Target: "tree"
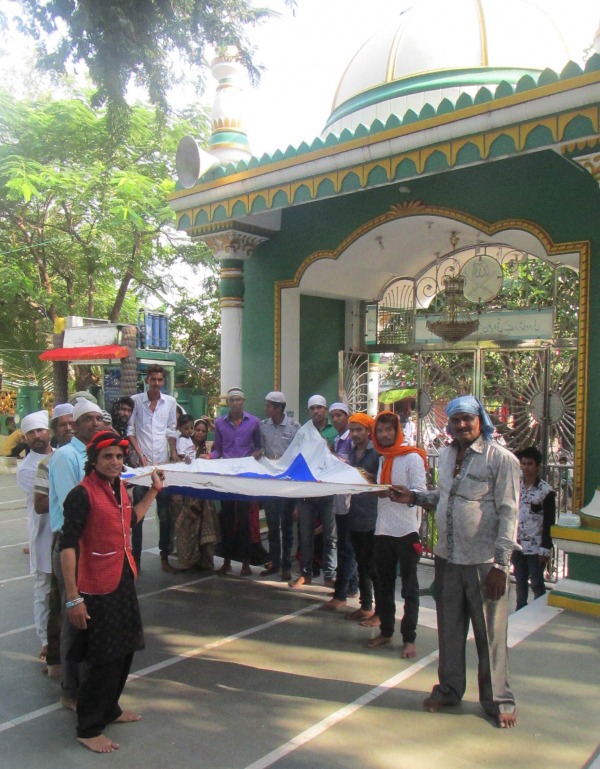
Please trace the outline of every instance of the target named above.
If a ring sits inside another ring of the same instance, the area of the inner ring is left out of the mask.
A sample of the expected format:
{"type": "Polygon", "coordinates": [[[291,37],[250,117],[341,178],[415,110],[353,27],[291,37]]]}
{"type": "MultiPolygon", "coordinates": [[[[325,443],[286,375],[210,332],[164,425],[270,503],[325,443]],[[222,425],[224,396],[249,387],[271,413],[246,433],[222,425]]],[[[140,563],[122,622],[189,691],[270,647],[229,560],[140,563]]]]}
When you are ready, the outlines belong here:
{"type": "Polygon", "coordinates": [[[182,291],[178,302],[170,308],[170,319],[171,339],[176,348],[186,356],[192,365],[193,374],[187,384],[200,387],[208,396],[217,396],[220,391],[220,310],[218,296],[218,275],[217,264],[208,271],[199,291],[191,292],[186,289],[182,291]]]}
{"type": "MultiPolygon", "coordinates": [[[[237,49],[239,57],[254,80],[258,79],[259,69],[253,62],[253,51],[246,33],[246,28],[278,15],[270,9],[253,7],[251,0],[214,0],[209,3],[197,0],[26,0],[19,0],[23,10],[22,29],[38,41],[40,66],[54,72],[64,72],[66,63],[84,62],[97,89],[93,99],[96,105],[108,104],[112,114],[126,109],[125,93],[131,80],[145,87],[152,103],[167,112],[167,91],[177,80],[175,61],[179,58],[183,70],[192,75],[201,88],[207,45],[219,50],[229,47],[237,49]],[[48,36],[58,41],[51,51],[48,47],[48,36]]],[[[295,0],[285,0],[292,8],[295,0]]]]}
{"type": "Polygon", "coordinates": [[[55,318],[69,314],[107,318],[113,321],[135,321],[138,304],[153,293],[166,301],[177,294],[175,265],[184,264],[197,272],[209,256],[205,245],[193,243],[174,230],[174,215],[167,203],[167,195],[173,188],[175,147],[185,133],[207,137],[207,118],[202,112],[169,118],[165,125],[150,108],[133,107],[127,138],[117,145],[108,132],[105,110],[92,107],[86,95],[59,101],[43,98],[32,101],[17,101],[0,92],[0,279],[3,289],[0,299],[0,346],[14,350],[20,328],[27,331],[27,348],[31,348],[31,331],[36,330],[40,348],[46,347],[44,334],[51,332],[55,318]]]}

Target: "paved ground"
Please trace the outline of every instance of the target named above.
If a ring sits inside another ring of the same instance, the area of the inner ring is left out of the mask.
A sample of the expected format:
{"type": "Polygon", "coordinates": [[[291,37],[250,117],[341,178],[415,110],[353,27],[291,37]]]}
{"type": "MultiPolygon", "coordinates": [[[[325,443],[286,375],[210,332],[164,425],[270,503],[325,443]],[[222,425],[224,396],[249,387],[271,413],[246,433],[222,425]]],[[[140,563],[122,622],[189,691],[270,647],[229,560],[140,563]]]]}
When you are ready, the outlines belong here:
{"type": "MultiPolygon", "coordinates": [[[[519,726],[511,731],[496,730],[477,705],[475,650],[471,641],[468,650],[470,670],[469,688],[463,705],[434,716],[422,710],[421,701],[436,680],[437,641],[432,600],[423,596],[416,662],[399,659],[399,640],[374,652],[363,644],[375,632],[317,610],[328,591],[317,585],[300,594],[274,582],[252,579],[163,575],[155,551],[145,552],[139,585],[147,648],[134,658],[134,676],[127,687],[123,704],[144,714],[141,723],[110,727],[109,734],[123,745],[117,753],[97,757],[78,745],[74,738],[75,716],[57,705],[60,685],[43,677],[32,620],[32,579],[28,574],[28,558],[20,552],[27,539],[23,498],[12,476],[0,476],[0,769],[57,769],[76,765],[82,769],[102,763],[114,767],[170,767],[174,769],[334,769],[483,769],[541,769],[599,769],[600,680],[599,621],[547,607],[544,600],[511,617],[512,682],[518,703],[519,726]]],[[[431,581],[431,568],[423,566],[419,571],[423,587],[431,581]]],[[[154,543],[155,531],[150,523],[145,526],[146,545],[154,543]]]]}

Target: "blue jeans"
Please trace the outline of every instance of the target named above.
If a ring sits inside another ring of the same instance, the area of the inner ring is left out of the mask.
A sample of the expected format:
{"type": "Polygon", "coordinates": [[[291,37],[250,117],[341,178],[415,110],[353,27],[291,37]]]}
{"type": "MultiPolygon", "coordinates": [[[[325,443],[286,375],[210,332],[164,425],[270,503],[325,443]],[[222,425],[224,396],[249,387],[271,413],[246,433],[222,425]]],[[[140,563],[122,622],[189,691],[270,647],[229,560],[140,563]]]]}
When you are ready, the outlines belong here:
{"type": "Polygon", "coordinates": [[[298,501],[297,507],[298,511],[300,549],[301,553],[301,575],[307,577],[312,578],[314,551],[314,537],[317,520],[320,520],[323,531],[323,571],[325,579],[334,579],[337,562],[337,541],[335,519],[333,512],[333,496],[306,498],[298,501]]]}
{"type": "Polygon", "coordinates": [[[516,583],[516,611],[527,605],[530,580],[534,598],[536,599],[544,595],[546,591],[544,580],[545,563],[541,563],[537,554],[524,554],[520,551],[513,551],[511,559],[512,561],[516,583]]]}
{"type": "MultiPolygon", "coordinates": [[[[159,548],[161,559],[167,558],[170,551],[170,495],[161,491],[156,497],[157,513],[159,521],[159,548]]],[[[142,549],[143,529],[144,518],[132,527],[131,536],[132,553],[136,563],[140,562],[142,549]]],[[[134,506],[143,499],[149,489],[141,486],[135,486],[133,493],[133,502],[134,506]]]]}
{"type": "Polygon", "coordinates": [[[293,541],[293,512],[295,505],[294,500],[282,498],[269,500],[264,502],[264,508],[268,530],[269,556],[273,566],[284,571],[290,571],[292,563],[291,556],[293,541]]]}
{"type": "Polygon", "coordinates": [[[354,551],[357,564],[361,609],[368,611],[373,611],[373,595],[379,594],[379,582],[375,564],[374,547],[374,531],[351,531],[350,536],[354,551]]]}
{"type": "Polygon", "coordinates": [[[348,514],[335,515],[337,532],[337,573],[334,590],[334,598],[340,600],[346,600],[349,594],[356,594],[358,590],[357,566],[349,529],[348,524],[348,514]]]}

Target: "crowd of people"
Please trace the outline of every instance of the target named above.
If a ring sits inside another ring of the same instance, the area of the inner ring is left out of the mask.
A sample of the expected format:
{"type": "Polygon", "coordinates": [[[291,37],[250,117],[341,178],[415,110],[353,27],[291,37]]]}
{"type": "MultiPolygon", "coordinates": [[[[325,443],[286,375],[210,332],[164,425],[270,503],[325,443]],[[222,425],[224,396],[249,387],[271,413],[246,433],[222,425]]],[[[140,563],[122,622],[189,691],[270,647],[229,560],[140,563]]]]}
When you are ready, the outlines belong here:
{"type": "MultiPolygon", "coordinates": [[[[322,610],[343,611],[350,596],[359,598],[359,608],[344,616],[380,632],[366,643],[371,650],[392,643],[396,622],[396,583],[399,578],[404,607],[400,626],[402,659],[415,658],[420,595],[417,568],[422,551],[417,508],[436,509],[435,588],[440,650],[439,681],[423,704],[431,713],[461,701],[466,688],[465,646],[469,622],[473,625],[479,657],[478,681],[481,705],[501,729],[516,725],[515,703],[509,682],[507,647],[508,589],[511,563],[517,583],[517,610],[527,603],[530,582],[535,599],[544,594],[544,569],[552,548],[550,530],[555,514],[555,491],[539,477],[541,453],[531,446],[514,455],[493,440],[493,425],[478,399],[471,396],[456,397],[446,408],[451,444],[440,452],[436,489],[427,489],[427,458],[392,411],[381,411],[374,419],[315,393],[308,401],[308,421],[340,460],[358,468],[366,479],[386,487],[385,491],[301,499],[270,498],[264,502],[270,552],[259,576],[278,577],[293,590],[303,590],[322,570],[323,584],[334,589],[322,610]]],[[[251,576],[251,543],[256,534],[256,506],[244,499],[222,499],[219,511],[213,500],[168,493],[159,464],[245,457],[280,459],[302,426],[287,414],[284,392],[266,393],[264,420],[246,412],[244,391],[236,387],[227,392],[227,412],[213,421],[179,412],[175,399],[163,393],[165,370],[154,364],[147,369],[145,392],[119,398],[109,415],[87,396],[55,406],[50,423],[46,410],[28,414],[20,426],[29,451],[18,470],[17,483],[25,490],[29,521],[31,571],[34,575],[34,619],[47,675],[61,680],[63,706],[78,713],[77,739],[94,752],[111,752],[119,746],[103,733],[108,723],[136,721],[139,716],[118,706],[134,652],[143,647],[143,632],[133,583],[141,567],[143,519],[152,502],[156,502],[161,568],[170,574],[193,569],[213,570],[216,547],[223,560],[217,574],[227,576],[239,560],[241,577],[251,576]],[[127,488],[120,477],[124,464],[153,467],[150,487],[127,488]],[[176,549],[176,566],[168,559],[176,549]]]]}

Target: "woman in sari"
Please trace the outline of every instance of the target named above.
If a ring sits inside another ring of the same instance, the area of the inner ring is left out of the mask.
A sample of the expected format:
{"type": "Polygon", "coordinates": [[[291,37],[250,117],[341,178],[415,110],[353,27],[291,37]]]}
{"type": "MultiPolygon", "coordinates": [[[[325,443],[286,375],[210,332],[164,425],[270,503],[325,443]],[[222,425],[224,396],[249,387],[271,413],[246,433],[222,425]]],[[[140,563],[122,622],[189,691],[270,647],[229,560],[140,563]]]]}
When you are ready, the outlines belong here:
{"type": "MultiPolygon", "coordinates": [[[[212,570],[214,566],[214,552],[215,544],[220,541],[218,517],[213,500],[177,495],[173,495],[172,502],[175,519],[175,528],[177,548],[177,565],[180,570],[212,570]]],[[[192,438],[196,447],[196,458],[202,458],[209,453],[213,443],[206,439],[211,426],[210,419],[204,416],[195,420],[192,438]]]]}

